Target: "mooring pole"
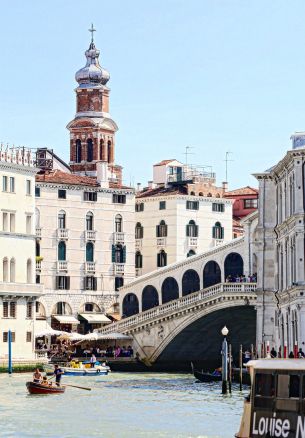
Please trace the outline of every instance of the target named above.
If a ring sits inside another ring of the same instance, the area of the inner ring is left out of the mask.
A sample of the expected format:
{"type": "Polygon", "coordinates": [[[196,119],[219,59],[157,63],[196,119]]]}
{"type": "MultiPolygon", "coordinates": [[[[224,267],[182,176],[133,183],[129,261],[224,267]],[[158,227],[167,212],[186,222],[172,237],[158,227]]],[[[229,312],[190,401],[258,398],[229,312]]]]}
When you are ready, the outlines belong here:
{"type": "Polygon", "coordinates": [[[227,361],[228,355],[228,347],[226,338],[225,336],[223,341],[222,348],[222,394],[227,394],[228,372],[228,359],[227,361]]]}
{"type": "Polygon", "coordinates": [[[243,353],[242,344],[240,345],[239,358],[239,379],[240,387],[240,391],[242,391],[242,375],[243,369],[242,371],[243,363],[243,353]]]}
{"type": "Polygon", "coordinates": [[[11,374],[12,374],[12,334],[10,329],[8,332],[8,373],[11,374]]]}
{"type": "Polygon", "coordinates": [[[229,344],[229,391],[230,395],[232,391],[232,346],[233,345],[229,344]]]}

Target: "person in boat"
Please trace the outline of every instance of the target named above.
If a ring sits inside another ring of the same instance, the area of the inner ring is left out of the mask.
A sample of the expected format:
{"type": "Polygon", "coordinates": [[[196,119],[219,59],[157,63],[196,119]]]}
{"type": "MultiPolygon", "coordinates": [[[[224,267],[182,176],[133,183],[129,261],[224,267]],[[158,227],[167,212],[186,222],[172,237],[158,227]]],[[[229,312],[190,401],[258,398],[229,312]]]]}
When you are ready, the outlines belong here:
{"type": "Polygon", "coordinates": [[[93,368],[94,368],[94,365],[96,361],[96,358],[94,354],[93,353],[90,359],[90,367],[93,368]]]}
{"type": "Polygon", "coordinates": [[[302,348],[299,348],[298,355],[299,358],[304,358],[305,356],[304,352],[303,352],[302,348]]]}
{"type": "Polygon", "coordinates": [[[60,386],[61,379],[63,372],[59,367],[58,364],[55,364],[54,374],[53,374],[55,377],[57,387],[58,386],[60,386]]]}
{"type": "Polygon", "coordinates": [[[39,369],[40,368],[36,368],[34,373],[33,376],[33,382],[36,383],[41,383],[41,382],[43,378],[41,373],[39,369]]]}

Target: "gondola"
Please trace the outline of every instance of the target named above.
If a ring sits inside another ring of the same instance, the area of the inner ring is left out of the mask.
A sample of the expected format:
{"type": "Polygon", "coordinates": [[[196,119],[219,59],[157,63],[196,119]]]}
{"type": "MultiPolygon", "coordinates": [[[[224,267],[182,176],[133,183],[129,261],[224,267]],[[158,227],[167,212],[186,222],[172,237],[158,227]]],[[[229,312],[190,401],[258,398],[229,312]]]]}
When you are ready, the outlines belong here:
{"type": "Polygon", "coordinates": [[[65,387],[52,385],[49,386],[38,383],[32,382],[28,382],[27,381],[26,386],[30,394],[57,394],[64,393],[65,391],[65,387]]]}
{"type": "Polygon", "coordinates": [[[191,364],[193,373],[195,378],[200,381],[203,382],[207,383],[212,382],[218,382],[222,380],[222,377],[220,373],[220,375],[214,374],[207,372],[199,371],[195,369],[192,363],[191,364]]]}

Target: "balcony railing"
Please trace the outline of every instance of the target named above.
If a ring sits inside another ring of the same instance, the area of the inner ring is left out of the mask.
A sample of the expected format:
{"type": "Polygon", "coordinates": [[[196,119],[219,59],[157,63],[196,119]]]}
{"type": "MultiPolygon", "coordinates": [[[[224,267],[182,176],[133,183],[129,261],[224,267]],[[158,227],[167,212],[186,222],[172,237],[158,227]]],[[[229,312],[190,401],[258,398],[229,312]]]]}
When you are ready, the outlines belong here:
{"type": "Polygon", "coordinates": [[[198,238],[196,237],[189,237],[188,240],[188,246],[191,247],[197,247],[198,242],[198,238]]]}
{"type": "Polygon", "coordinates": [[[114,271],[114,275],[123,275],[124,273],[124,271],[125,265],[121,263],[114,263],[113,265],[114,271]]]}
{"type": "Polygon", "coordinates": [[[221,245],[224,244],[224,240],[222,239],[218,239],[214,238],[213,241],[214,239],[214,246],[216,247],[221,245]]]}
{"type": "Polygon", "coordinates": [[[165,247],[166,245],[166,237],[158,237],[157,240],[157,247],[165,247]]]}
{"type": "Polygon", "coordinates": [[[135,248],[137,249],[141,249],[142,247],[142,239],[136,239],[135,242],[135,248]]]}
{"type": "Polygon", "coordinates": [[[114,232],[113,235],[113,240],[115,244],[118,243],[124,244],[125,240],[125,233],[123,232],[114,232]]]}
{"type": "Polygon", "coordinates": [[[85,233],[85,240],[90,241],[95,241],[96,239],[96,231],[94,230],[86,230],[85,233]]]}
{"type": "Polygon", "coordinates": [[[41,227],[36,227],[36,237],[40,239],[41,237],[41,227]]]}
{"type": "Polygon", "coordinates": [[[85,262],[85,269],[86,273],[95,273],[95,262],[85,262]]]}
{"type": "Polygon", "coordinates": [[[64,228],[58,228],[57,231],[57,237],[60,239],[68,239],[68,229],[64,228]]]}
{"type": "Polygon", "coordinates": [[[67,271],[68,269],[68,265],[67,261],[58,261],[57,264],[57,271],[60,272],[67,271]]]}
{"type": "Polygon", "coordinates": [[[41,261],[36,261],[36,271],[41,271],[41,261]]]}

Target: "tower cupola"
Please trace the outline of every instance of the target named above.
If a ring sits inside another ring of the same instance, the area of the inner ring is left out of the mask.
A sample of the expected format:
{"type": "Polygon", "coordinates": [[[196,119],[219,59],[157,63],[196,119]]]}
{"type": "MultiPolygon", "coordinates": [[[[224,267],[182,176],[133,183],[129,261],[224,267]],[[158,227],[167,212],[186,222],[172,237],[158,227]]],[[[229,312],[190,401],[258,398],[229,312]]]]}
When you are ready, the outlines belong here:
{"type": "Polygon", "coordinates": [[[102,85],[106,85],[110,78],[110,74],[107,70],[100,66],[99,59],[100,51],[96,48],[92,36],[92,39],[89,48],[85,53],[87,60],[86,66],[77,71],[75,78],[78,83],[80,87],[86,87],[84,88],[94,87],[102,85]]]}

